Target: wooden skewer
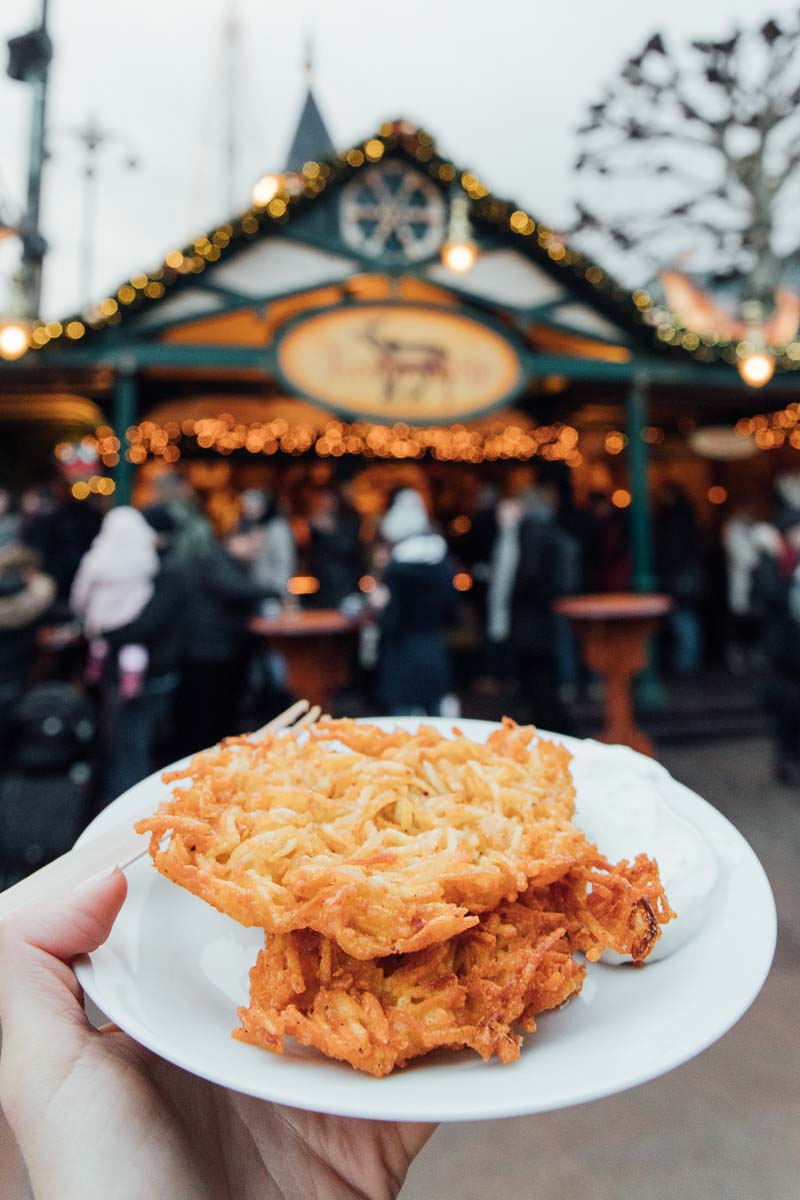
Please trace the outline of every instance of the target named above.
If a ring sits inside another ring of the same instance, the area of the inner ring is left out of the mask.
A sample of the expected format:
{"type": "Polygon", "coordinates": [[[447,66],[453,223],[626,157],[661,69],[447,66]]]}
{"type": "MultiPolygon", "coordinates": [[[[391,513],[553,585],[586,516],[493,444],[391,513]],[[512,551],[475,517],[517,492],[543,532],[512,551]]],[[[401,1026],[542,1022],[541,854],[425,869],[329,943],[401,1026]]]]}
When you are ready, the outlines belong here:
{"type": "Polygon", "coordinates": [[[306,728],[319,720],[321,713],[321,709],[319,705],[315,705],[298,721],[294,727],[295,730],[302,728],[306,728]]]}
{"type": "MultiPolygon", "coordinates": [[[[135,832],[132,821],[128,820],[75,847],[16,884],[0,893],[0,920],[18,908],[63,896],[76,887],[98,875],[110,873],[115,867],[125,868],[147,852],[149,835],[140,835],[135,832]]],[[[299,700],[251,736],[254,740],[290,727],[305,727],[317,720],[320,714],[320,707],[309,708],[308,700],[299,700]]]]}
{"type": "Polygon", "coordinates": [[[309,710],[309,701],[302,699],[295,703],[265,725],[249,735],[249,741],[258,741],[271,733],[277,732],[292,725],[309,710]]]}

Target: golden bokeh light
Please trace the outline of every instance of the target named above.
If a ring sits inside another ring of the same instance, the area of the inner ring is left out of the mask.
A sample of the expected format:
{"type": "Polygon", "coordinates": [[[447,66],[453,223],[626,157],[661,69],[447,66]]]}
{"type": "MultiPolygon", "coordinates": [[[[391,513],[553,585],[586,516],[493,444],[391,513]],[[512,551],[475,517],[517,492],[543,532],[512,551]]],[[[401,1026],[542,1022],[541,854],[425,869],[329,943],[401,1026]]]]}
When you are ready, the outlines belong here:
{"type": "Polygon", "coordinates": [[[474,242],[464,242],[446,243],[442,249],[442,262],[449,269],[457,273],[466,273],[473,267],[477,257],[477,247],[474,242]]]}
{"type": "Polygon", "coordinates": [[[22,357],[28,349],[30,342],[28,329],[23,322],[11,321],[0,326],[0,357],[10,361],[22,357]]]}
{"type": "Polygon", "coordinates": [[[756,350],[751,352],[746,352],[738,357],[737,367],[742,380],[750,387],[759,388],[765,386],[773,376],[775,368],[775,361],[773,356],[767,351],[756,350]]]}

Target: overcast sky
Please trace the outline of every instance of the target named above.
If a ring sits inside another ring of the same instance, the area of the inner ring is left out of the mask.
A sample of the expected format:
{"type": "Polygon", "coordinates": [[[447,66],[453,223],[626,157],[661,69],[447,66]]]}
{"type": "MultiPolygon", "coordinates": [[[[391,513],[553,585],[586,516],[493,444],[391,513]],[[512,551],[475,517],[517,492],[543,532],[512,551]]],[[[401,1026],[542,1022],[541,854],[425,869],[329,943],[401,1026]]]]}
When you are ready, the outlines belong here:
{"type": "MultiPolygon", "coordinates": [[[[50,0],[50,24],[55,50],[49,95],[50,160],[45,176],[44,231],[52,248],[46,263],[44,315],[62,316],[79,306],[81,151],[69,133],[93,115],[121,141],[108,143],[100,158],[93,291],[95,299],[228,214],[223,166],[224,26],[227,12],[237,10],[243,33],[235,75],[238,163],[233,191],[242,207],[253,182],[265,169],[282,167],[304,94],[303,42],[310,30],[315,41],[315,92],[335,144],[344,148],[373,131],[382,120],[401,114],[425,126],[457,164],[475,169],[492,189],[517,200],[556,228],[569,223],[576,125],[607,79],[657,29],[668,27],[670,40],[725,34],[737,20],[751,24],[792,10],[776,0],[674,0],[661,7],[642,0],[512,0],[281,0],[86,0],[50,0]],[[125,167],[130,147],[141,160],[137,171],[125,167]]],[[[18,208],[24,194],[30,109],[29,89],[0,77],[0,197],[18,208]]],[[[41,0],[1,0],[1,40],[31,26],[41,0]]],[[[0,309],[5,300],[18,248],[13,239],[0,243],[0,309]]]]}

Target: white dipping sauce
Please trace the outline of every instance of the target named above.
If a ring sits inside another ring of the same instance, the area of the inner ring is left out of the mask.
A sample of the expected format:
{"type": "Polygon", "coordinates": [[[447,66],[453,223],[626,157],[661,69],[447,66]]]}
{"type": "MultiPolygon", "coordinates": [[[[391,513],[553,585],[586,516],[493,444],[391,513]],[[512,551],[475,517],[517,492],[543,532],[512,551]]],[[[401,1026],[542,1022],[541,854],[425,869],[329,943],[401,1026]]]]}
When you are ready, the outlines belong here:
{"type": "MultiPolygon", "coordinates": [[[[676,785],[664,768],[622,746],[605,746],[587,739],[576,751],[571,767],[576,786],[576,822],[611,863],[643,853],[657,860],[666,895],[677,917],[662,928],[661,936],[647,960],[651,962],[666,958],[694,937],[719,899],[720,864],[714,847],[704,835],[666,799],[666,783],[673,796],[676,785]]],[[[630,959],[608,950],[601,955],[604,962],[626,962],[630,959]]]]}

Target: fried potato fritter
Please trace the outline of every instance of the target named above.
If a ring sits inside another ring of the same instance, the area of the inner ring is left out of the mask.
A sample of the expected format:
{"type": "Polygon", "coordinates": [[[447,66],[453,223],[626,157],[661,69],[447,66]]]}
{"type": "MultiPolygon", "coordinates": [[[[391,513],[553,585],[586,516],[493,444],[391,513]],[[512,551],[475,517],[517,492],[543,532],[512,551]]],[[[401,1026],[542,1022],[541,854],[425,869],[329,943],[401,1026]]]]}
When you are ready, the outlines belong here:
{"type": "Polygon", "coordinates": [[[514,1031],[515,1024],[533,1031],[535,1013],[558,1006],[580,989],[585,968],[574,960],[558,915],[509,902],[482,918],[477,926],[448,941],[411,954],[363,962],[345,955],[336,944],[309,930],[270,936],[251,973],[250,1006],[239,1010],[241,1027],[233,1036],[282,1054],[285,1034],[375,1076],[383,1076],[412,1059],[438,1048],[472,1048],[486,1060],[496,1054],[504,1063],[518,1059],[522,1037],[514,1031]]]}
{"type": "Polygon", "coordinates": [[[656,864],[642,856],[634,862],[611,866],[597,857],[592,867],[578,867],[548,887],[532,887],[515,902],[505,903],[482,917],[476,927],[420,952],[363,962],[349,957],[333,942],[311,931],[266,936],[265,947],[250,975],[250,1006],[239,1010],[241,1025],[233,1037],[282,1054],[286,1035],[378,1077],[436,1048],[470,1047],[486,1059],[496,1054],[504,1063],[518,1058],[522,1040],[515,1028],[531,1034],[536,1030],[535,1015],[558,1007],[580,991],[587,968],[572,957],[575,950],[583,950],[592,962],[606,946],[630,955],[636,963],[646,956],[671,913],[661,888],[656,864]],[[640,916],[643,903],[649,916],[640,916]]]}
{"type": "Polygon", "coordinates": [[[519,1057],[523,1034],[535,1032],[537,1014],[559,1007],[579,992],[588,964],[609,948],[642,964],[672,913],[654,862],[643,855],[612,866],[574,823],[574,791],[568,750],[507,719],[482,745],[423,726],[413,733],[328,718],[298,733],[285,732],[258,740],[231,738],[163,778],[177,787],[155,814],[135,827],[151,834],[150,852],[158,871],[243,924],[264,928],[266,942],[250,975],[250,1004],[240,1009],[236,1038],[281,1054],[287,1036],[377,1077],[437,1048],[464,1048],[508,1063],[519,1057]]]}
{"type": "Polygon", "coordinates": [[[180,784],[154,816],[138,823],[137,831],[151,833],[150,851],[158,871],[243,924],[259,926],[276,935],[309,928],[334,941],[347,954],[360,961],[400,953],[412,953],[453,938],[478,923],[480,915],[517,896],[532,881],[547,885],[586,858],[588,842],[572,822],[574,792],[567,750],[508,720],[481,745],[460,736],[446,738],[429,726],[412,733],[343,720],[323,720],[299,737],[284,733],[256,742],[237,737],[196,756],[188,767],[164,777],[180,784]]]}

